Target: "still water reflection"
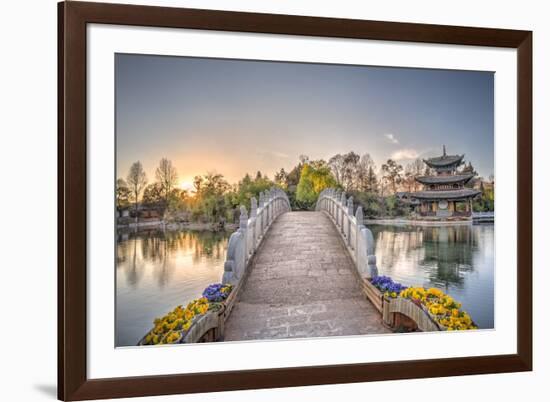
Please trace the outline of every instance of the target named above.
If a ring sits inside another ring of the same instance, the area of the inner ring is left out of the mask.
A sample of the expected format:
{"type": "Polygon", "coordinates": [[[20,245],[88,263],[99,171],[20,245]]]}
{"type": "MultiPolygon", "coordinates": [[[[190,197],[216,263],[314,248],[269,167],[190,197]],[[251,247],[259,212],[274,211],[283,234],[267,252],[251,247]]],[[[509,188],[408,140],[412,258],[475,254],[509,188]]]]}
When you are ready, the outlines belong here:
{"type": "Polygon", "coordinates": [[[464,309],[469,312],[479,328],[494,328],[494,225],[440,226],[436,227],[370,225],[375,241],[375,251],[380,274],[389,276],[407,286],[438,287],[462,303],[464,309]]]}
{"type": "MultiPolygon", "coordinates": [[[[119,235],[117,244],[116,271],[116,346],[134,346],[151,326],[154,318],[164,314],[179,304],[184,304],[197,297],[208,284],[221,281],[229,232],[193,231],[164,232],[151,231],[119,235]]],[[[375,250],[380,274],[387,275],[408,286],[438,287],[459,300],[481,328],[494,328],[494,230],[492,225],[430,227],[369,225],[375,237],[375,250]]]]}
{"type": "Polygon", "coordinates": [[[184,304],[199,296],[207,285],[221,280],[229,232],[198,231],[153,231],[125,234],[120,234],[117,242],[116,269],[116,346],[135,345],[151,326],[154,318],[163,315],[177,305],[184,304]]]}

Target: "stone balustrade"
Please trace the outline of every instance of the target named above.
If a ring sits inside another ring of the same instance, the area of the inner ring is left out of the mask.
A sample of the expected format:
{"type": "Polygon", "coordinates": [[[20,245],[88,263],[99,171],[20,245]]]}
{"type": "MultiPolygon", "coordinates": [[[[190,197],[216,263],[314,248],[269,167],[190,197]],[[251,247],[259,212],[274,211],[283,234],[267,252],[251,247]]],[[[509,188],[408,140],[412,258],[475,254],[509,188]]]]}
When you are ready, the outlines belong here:
{"type": "Polygon", "coordinates": [[[230,283],[233,285],[237,285],[243,277],[249,262],[264,238],[269,228],[278,216],[285,212],[291,211],[290,203],[285,192],[280,189],[274,188],[260,193],[259,201],[255,198],[251,198],[250,217],[246,208],[241,205],[239,229],[232,234],[229,240],[226,260],[224,266],[224,271],[222,283],[230,283]]]}
{"type": "Polygon", "coordinates": [[[330,188],[322,191],[319,196],[316,205],[316,210],[325,212],[329,216],[339,232],[354,263],[359,274],[363,278],[371,278],[378,275],[378,270],[376,264],[376,257],[374,254],[374,241],[372,233],[363,223],[363,211],[360,205],[354,213],[353,197],[347,198],[345,193],[339,190],[330,188]]]}

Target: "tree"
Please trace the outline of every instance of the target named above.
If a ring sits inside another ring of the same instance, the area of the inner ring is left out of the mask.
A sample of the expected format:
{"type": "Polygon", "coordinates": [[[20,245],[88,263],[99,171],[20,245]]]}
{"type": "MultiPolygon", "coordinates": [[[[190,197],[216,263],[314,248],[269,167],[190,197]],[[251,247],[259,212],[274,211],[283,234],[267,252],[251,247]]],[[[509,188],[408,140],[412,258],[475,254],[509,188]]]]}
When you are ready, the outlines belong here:
{"type": "Polygon", "coordinates": [[[372,183],[374,174],[374,181],[376,178],[374,172],[375,165],[373,160],[368,153],[362,156],[359,161],[357,165],[356,182],[357,180],[356,190],[361,191],[372,191],[372,187],[376,188],[376,183],[372,183]]]}
{"type": "Polygon", "coordinates": [[[251,198],[254,197],[259,200],[259,193],[274,187],[274,183],[269,179],[261,174],[257,175],[253,181],[247,173],[243,178],[238,184],[235,193],[233,202],[236,207],[243,205],[249,207],[251,198]]]}
{"type": "Polygon", "coordinates": [[[420,187],[420,183],[415,179],[420,176],[421,176],[424,168],[423,163],[420,159],[416,159],[416,160],[410,163],[405,166],[404,175],[403,185],[404,185],[406,191],[410,192],[417,191],[420,187]]]}
{"type": "Polygon", "coordinates": [[[372,193],[377,194],[379,190],[378,181],[376,174],[375,175],[374,165],[369,167],[366,179],[364,191],[372,193]]]}
{"type": "Polygon", "coordinates": [[[288,184],[288,175],[284,168],[281,168],[279,172],[275,173],[275,183],[280,187],[284,189],[287,188],[288,184]]]}
{"type": "Polygon", "coordinates": [[[151,183],[145,187],[143,192],[142,203],[150,205],[159,204],[163,200],[162,189],[160,183],[151,183]]]}
{"type": "Polygon", "coordinates": [[[316,166],[306,162],[303,166],[296,192],[296,200],[305,204],[306,207],[311,208],[316,201],[320,192],[326,188],[333,187],[337,184],[335,179],[330,169],[326,164],[322,165],[317,164],[316,166]]]}
{"type": "Polygon", "coordinates": [[[358,204],[362,206],[365,217],[373,218],[381,215],[381,211],[385,208],[381,205],[382,199],[373,192],[365,192],[361,191],[359,192],[352,192],[351,195],[353,195],[354,201],[358,204]]]}
{"type": "Polygon", "coordinates": [[[138,161],[133,163],[130,169],[126,180],[128,184],[133,202],[134,202],[136,215],[136,223],[138,220],[138,214],[139,198],[142,191],[147,183],[147,178],[141,162],[138,161]]]}
{"type": "Polygon", "coordinates": [[[388,159],[388,161],[384,164],[382,166],[383,177],[390,187],[394,195],[397,191],[397,186],[401,183],[402,179],[401,173],[403,169],[402,165],[398,164],[392,159],[388,159]]]}
{"type": "Polygon", "coordinates": [[[473,200],[473,208],[475,212],[483,212],[494,211],[494,176],[492,180],[487,181],[489,182],[484,182],[482,178],[480,178],[480,184],[479,189],[481,192],[481,194],[473,200]]]}
{"type": "Polygon", "coordinates": [[[402,181],[404,187],[407,192],[411,192],[414,187],[414,183],[416,182],[414,175],[408,168],[408,165],[405,169],[404,177],[402,181]]]}
{"type": "Polygon", "coordinates": [[[328,164],[332,171],[336,181],[339,186],[343,186],[344,164],[344,158],[341,154],[337,154],[332,157],[329,160],[328,164]]]}
{"type": "Polygon", "coordinates": [[[166,158],[162,158],[160,161],[155,173],[157,180],[161,186],[164,202],[168,204],[169,199],[172,189],[175,187],[178,177],[176,169],[173,166],[171,161],[166,158]]]}
{"type": "Polygon", "coordinates": [[[222,218],[227,215],[228,203],[227,205],[225,194],[231,187],[222,175],[216,173],[210,172],[202,176],[196,176],[194,181],[196,190],[194,200],[194,213],[205,218],[211,222],[222,222],[222,218]]]}
{"type": "Polygon", "coordinates": [[[422,176],[424,167],[424,163],[421,159],[417,159],[412,162],[406,165],[405,170],[405,178],[404,183],[406,188],[409,192],[413,191],[417,191],[421,188],[420,184],[416,179],[417,177],[422,176]]]}
{"type": "Polygon", "coordinates": [[[475,176],[479,175],[478,174],[470,161],[467,165],[466,163],[460,173],[465,174],[472,174],[475,176]]]}
{"type": "MultiPolygon", "coordinates": [[[[329,159],[329,166],[332,171],[337,184],[342,187],[347,191],[357,189],[359,182],[358,177],[361,166],[360,165],[361,156],[352,151],[351,151],[343,155],[338,154],[329,159]]],[[[364,162],[368,162],[367,158],[364,162]]],[[[368,158],[370,158],[367,153],[368,158]]]]}
{"type": "Polygon", "coordinates": [[[125,180],[121,178],[118,178],[116,184],[116,205],[118,209],[123,209],[129,206],[130,202],[130,191],[125,180]]]}
{"type": "Polygon", "coordinates": [[[358,165],[360,160],[360,156],[351,150],[348,154],[343,155],[344,161],[343,177],[342,183],[346,191],[350,191],[356,188],[356,178],[358,169],[358,165]]]}

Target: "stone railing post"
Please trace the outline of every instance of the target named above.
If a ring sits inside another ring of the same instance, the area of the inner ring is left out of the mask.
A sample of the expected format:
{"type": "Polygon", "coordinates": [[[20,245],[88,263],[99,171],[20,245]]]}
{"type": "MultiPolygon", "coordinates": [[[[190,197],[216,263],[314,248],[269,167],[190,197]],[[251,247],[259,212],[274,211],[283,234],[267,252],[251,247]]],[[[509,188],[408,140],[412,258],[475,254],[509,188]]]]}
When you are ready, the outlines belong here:
{"type": "Polygon", "coordinates": [[[269,224],[270,226],[273,221],[273,199],[272,192],[270,191],[268,192],[269,196],[269,224]]]}
{"type": "Polygon", "coordinates": [[[341,232],[344,233],[345,233],[344,224],[345,220],[346,200],[346,196],[344,192],[343,192],[341,196],[340,204],[341,214],[341,220],[340,224],[341,232]]]}
{"type": "Polygon", "coordinates": [[[262,201],[262,218],[261,216],[262,224],[262,235],[263,237],[263,233],[266,231],[267,223],[266,215],[267,205],[267,200],[264,192],[261,192],[260,194],[262,201]]]}
{"type": "Polygon", "coordinates": [[[353,196],[350,196],[347,201],[347,212],[350,217],[353,216],[354,216],[353,209],[354,204],[353,201],[353,196]]]}
{"type": "Polygon", "coordinates": [[[353,247],[352,242],[351,244],[352,218],[354,216],[353,211],[353,198],[354,197],[350,196],[347,201],[346,214],[347,223],[346,228],[347,230],[346,234],[347,239],[347,245],[353,247]]]}
{"type": "Polygon", "coordinates": [[[340,213],[339,204],[341,196],[340,192],[338,190],[335,192],[334,199],[334,218],[337,228],[339,228],[340,222],[340,213]]]}
{"type": "Polygon", "coordinates": [[[257,201],[255,197],[251,197],[251,210],[250,214],[252,233],[252,251],[249,253],[251,254],[255,251],[257,244],[257,223],[256,225],[257,217],[257,201]]]}
{"type": "Polygon", "coordinates": [[[243,206],[241,206],[240,209],[239,230],[242,234],[244,240],[244,247],[245,263],[248,258],[248,251],[246,246],[247,240],[246,242],[247,237],[248,221],[248,214],[246,208],[243,206]]]}
{"type": "Polygon", "coordinates": [[[266,230],[270,225],[271,221],[270,220],[271,200],[269,194],[269,193],[266,189],[264,193],[264,194],[266,205],[266,211],[265,215],[266,221],[266,230]]]}
{"type": "Polygon", "coordinates": [[[354,248],[354,251],[356,255],[356,260],[358,257],[358,252],[359,242],[361,237],[360,235],[361,229],[363,225],[363,218],[364,220],[363,210],[361,205],[359,205],[357,209],[355,214],[356,226],[355,231],[356,229],[356,236],[354,248]]]}
{"type": "Polygon", "coordinates": [[[358,206],[355,212],[353,211],[354,207],[353,197],[346,198],[345,192],[331,188],[323,191],[319,197],[316,209],[323,211],[332,217],[337,230],[339,231],[345,243],[349,248],[350,253],[355,262],[357,270],[362,277],[374,277],[378,275],[377,261],[375,255],[373,234],[364,224],[364,214],[362,206],[358,206]]]}
{"type": "Polygon", "coordinates": [[[330,197],[330,213],[333,219],[336,219],[335,199],[336,195],[336,190],[333,189],[331,192],[330,197]]]}

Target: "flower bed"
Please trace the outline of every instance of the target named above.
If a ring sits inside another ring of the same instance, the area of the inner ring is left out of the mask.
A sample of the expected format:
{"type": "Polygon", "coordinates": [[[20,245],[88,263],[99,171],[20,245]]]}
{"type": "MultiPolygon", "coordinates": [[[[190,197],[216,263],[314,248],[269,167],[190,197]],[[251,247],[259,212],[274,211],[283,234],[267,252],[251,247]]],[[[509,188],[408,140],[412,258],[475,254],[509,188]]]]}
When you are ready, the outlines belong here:
{"type": "Polygon", "coordinates": [[[383,293],[385,297],[389,297],[394,298],[398,297],[401,292],[408,288],[401,284],[393,281],[390,277],[384,276],[377,276],[371,279],[371,283],[379,290],[383,293]]]}
{"type": "Polygon", "coordinates": [[[148,345],[169,344],[182,343],[191,326],[203,317],[209,312],[217,312],[223,309],[223,302],[227,299],[231,292],[233,287],[229,284],[211,284],[203,291],[203,296],[188,303],[185,308],[180,305],[164,316],[154,320],[154,326],[142,339],[138,345],[148,345]]]}
{"type": "Polygon", "coordinates": [[[380,313],[383,313],[385,300],[398,297],[399,293],[407,287],[393,281],[392,279],[386,276],[377,276],[371,279],[365,279],[363,290],[367,297],[380,313]]]}
{"type": "Polygon", "coordinates": [[[384,297],[382,292],[377,288],[373,285],[369,279],[364,279],[363,284],[363,291],[367,298],[381,314],[383,310],[383,301],[384,297]]]}
{"type": "Polygon", "coordinates": [[[465,330],[478,329],[474,323],[469,315],[465,311],[461,310],[461,304],[455,301],[451,296],[447,295],[441,290],[434,288],[426,289],[422,287],[416,287],[412,288],[408,288],[400,292],[399,297],[411,300],[414,303],[428,313],[431,317],[442,329],[450,331],[457,330],[465,330]]]}
{"type": "Polygon", "coordinates": [[[414,287],[408,288],[399,283],[393,281],[390,277],[381,275],[364,281],[364,291],[370,301],[382,314],[385,323],[393,327],[397,325],[394,315],[400,313],[402,320],[420,319],[424,325],[419,325],[424,330],[465,330],[478,329],[469,314],[461,309],[461,304],[439,289],[433,288],[414,287]],[[412,303],[400,302],[401,298],[412,303]],[[416,312],[416,308],[421,309],[416,312]],[[422,314],[418,315],[421,310],[422,314]]]}
{"type": "Polygon", "coordinates": [[[228,296],[232,289],[232,285],[228,284],[223,284],[219,283],[210,285],[203,291],[202,296],[206,298],[210,302],[221,302],[225,300],[228,296]]]}

